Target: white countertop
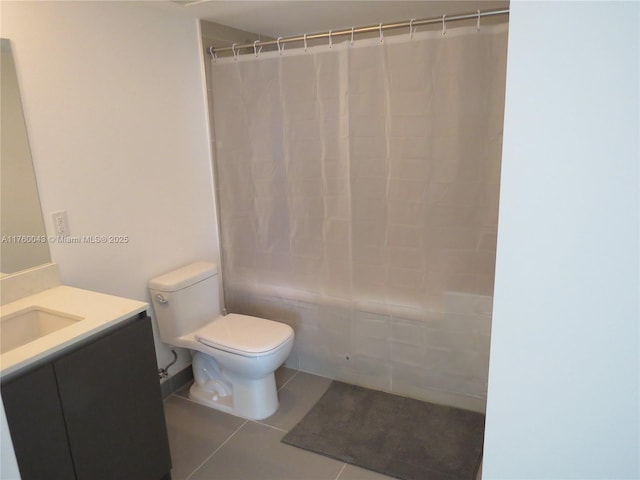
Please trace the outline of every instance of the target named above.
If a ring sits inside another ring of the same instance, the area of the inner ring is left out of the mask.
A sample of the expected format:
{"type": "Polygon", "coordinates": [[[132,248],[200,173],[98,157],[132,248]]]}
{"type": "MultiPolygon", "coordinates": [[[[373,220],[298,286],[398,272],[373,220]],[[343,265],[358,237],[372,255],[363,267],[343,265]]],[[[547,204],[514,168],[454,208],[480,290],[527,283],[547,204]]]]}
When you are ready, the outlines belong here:
{"type": "Polygon", "coordinates": [[[65,348],[96,333],[101,331],[148,309],[147,303],[76,288],[65,286],[57,286],[38,293],[31,295],[1,306],[0,312],[3,316],[35,306],[81,317],[83,320],[42,337],[0,355],[0,376],[4,376],[65,348]]]}

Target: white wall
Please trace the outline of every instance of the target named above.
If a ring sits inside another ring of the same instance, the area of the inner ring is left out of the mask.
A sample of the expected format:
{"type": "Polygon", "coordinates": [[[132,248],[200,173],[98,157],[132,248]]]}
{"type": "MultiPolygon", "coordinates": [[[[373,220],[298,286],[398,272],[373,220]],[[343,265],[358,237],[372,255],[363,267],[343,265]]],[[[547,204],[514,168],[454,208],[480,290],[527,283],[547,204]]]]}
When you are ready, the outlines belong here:
{"type": "Polygon", "coordinates": [[[483,477],[489,479],[640,478],[639,313],[639,44],[639,2],[511,2],[501,197],[483,477]]]}
{"type": "MultiPolygon", "coordinates": [[[[218,260],[218,252],[209,143],[199,30],[196,20],[132,2],[2,2],[2,35],[12,41],[41,201],[49,234],[53,233],[50,212],[67,209],[71,235],[127,235],[129,243],[108,245],[76,244],[51,244],[51,255],[58,264],[65,284],[149,302],[146,284],[149,278],[196,259],[218,260]]],[[[157,341],[158,361],[164,365],[172,358],[166,346],[157,341]]],[[[173,374],[188,363],[188,356],[182,351],[180,363],[171,369],[173,374]]]]}

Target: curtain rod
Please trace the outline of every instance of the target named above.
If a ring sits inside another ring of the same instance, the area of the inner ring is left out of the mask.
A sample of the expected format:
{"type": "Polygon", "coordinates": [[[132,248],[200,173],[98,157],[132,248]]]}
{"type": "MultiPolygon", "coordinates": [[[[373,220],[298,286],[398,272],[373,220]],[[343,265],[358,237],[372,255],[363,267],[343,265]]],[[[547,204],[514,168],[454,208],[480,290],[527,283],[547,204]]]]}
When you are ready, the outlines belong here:
{"type": "Polygon", "coordinates": [[[233,51],[235,56],[238,50],[248,48],[256,49],[265,46],[270,46],[277,45],[280,50],[282,44],[297,42],[304,42],[311,40],[326,38],[332,39],[334,37],[377,31],[381,33],[386,30],[401,28],[413,28],[419,26],[431,24],[442,23],[444,29],[447,22],[475,19],[488,16],[505,15],[509,15],[509,9],[478,11],[471,13],[448,16],[435,17],[394,23],[373,25],[348,29],[309,34],[286,37],[281,37],[276,40],[264,41],[257,40],[253,43],[216,48],[212,46],[207,49],[212,56],[220,52],[227,51],[233,51]]]}

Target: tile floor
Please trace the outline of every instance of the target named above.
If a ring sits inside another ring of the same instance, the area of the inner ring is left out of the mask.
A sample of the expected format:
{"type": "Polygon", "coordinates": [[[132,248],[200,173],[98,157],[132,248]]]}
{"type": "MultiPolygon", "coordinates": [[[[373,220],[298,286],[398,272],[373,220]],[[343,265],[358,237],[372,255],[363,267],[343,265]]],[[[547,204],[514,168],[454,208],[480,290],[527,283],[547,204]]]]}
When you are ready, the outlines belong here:
{"type": "Polygon", "coordinates": [[[393,480],[386,476],[281,443],[279,439],[298,422],[323,394],[331,383],[330,379],[282,367],[276,373],[276,381],[279,392],[280,408],[274,415],[262,421],[250,421],[208,408],[188,400],[186,387],[168,397],[164,402],[173,465],[172,480],[393,480]]]}

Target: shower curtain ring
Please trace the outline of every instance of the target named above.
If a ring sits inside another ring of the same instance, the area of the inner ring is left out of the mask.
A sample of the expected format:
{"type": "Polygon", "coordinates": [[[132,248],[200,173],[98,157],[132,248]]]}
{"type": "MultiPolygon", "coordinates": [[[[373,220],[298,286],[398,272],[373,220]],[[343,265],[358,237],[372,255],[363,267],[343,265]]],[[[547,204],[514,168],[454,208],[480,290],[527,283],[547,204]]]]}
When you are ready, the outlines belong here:
{"type": "Polygon", "coordinates": [[[232,50],[234,58],[234,60],[237,60],[238,58],[238,51],[236,49],[237,44],[235,43],[233,43],[232,46],[232,50]]]}
{"type": "Polygon", "coordinates": [[[280,43],[283,37],[278,37],[277,40],[277,47],[280,55],[282,55],[282,51],[284,50],[284,44],[280,45],[282,44],[280,43]]]}
{"type": "Polygon", "coordinates": [[[384,41],[383,31],[382,27],[382,23],[380,23],[379,26],[380,43],[383,43],[384,41]]]}
{"type": "Polygon", "coordinates": [[[352,27],[351,32],[351,36],[350,45],[353,46],[354,44],[354,27],[352,27]]]}
{"type": "Polygon", "coordinates": [[[412,18],[409,23],[410,31],[410,39],[412,39],[415,32],[415,28],[413,27],[413,23],[415,20],[416,19],[412,18]]]}
{"type": "Polygon", "coordinates": [[[218,61],[217,60],[217,56],[215,51],[213,47],[214,46],[210,46],[208,50],[214,62],[218,61]]]}
{"type": "Polygon", "coordinates": [[[446,35],[446,24],[445,20],[446,18],[446,14],[444,14],[442,18],[442,34],[443,36],[446,35]]]}
{"type": "Polygon", "coordinates": [[[481,14],[480,16],[480,11],[478,8],[477,13],[477,26],[476,24],[477,31],[480,31],[480,20],[481,14]]]}
{"type": "Polygon", "coordinates": [[[328,33],[329,43],[329,48],[332,48],[332,32],[330,29],[328,33]]]}
{"type": "Polygon", "coordinates": [[[307,35],[306,32],[303,36],[304,48],[305,53],[307,50],[307,35]]]}
{"type": "Polygon", "coordinates": [[[257,49],[257,45],[260,41],[261,40],[257,40],[253,42],[254,52],[255,57],[258,57],[259,53],[261,53],[262,47],[261,45],[259,49],[257,49]]]}

